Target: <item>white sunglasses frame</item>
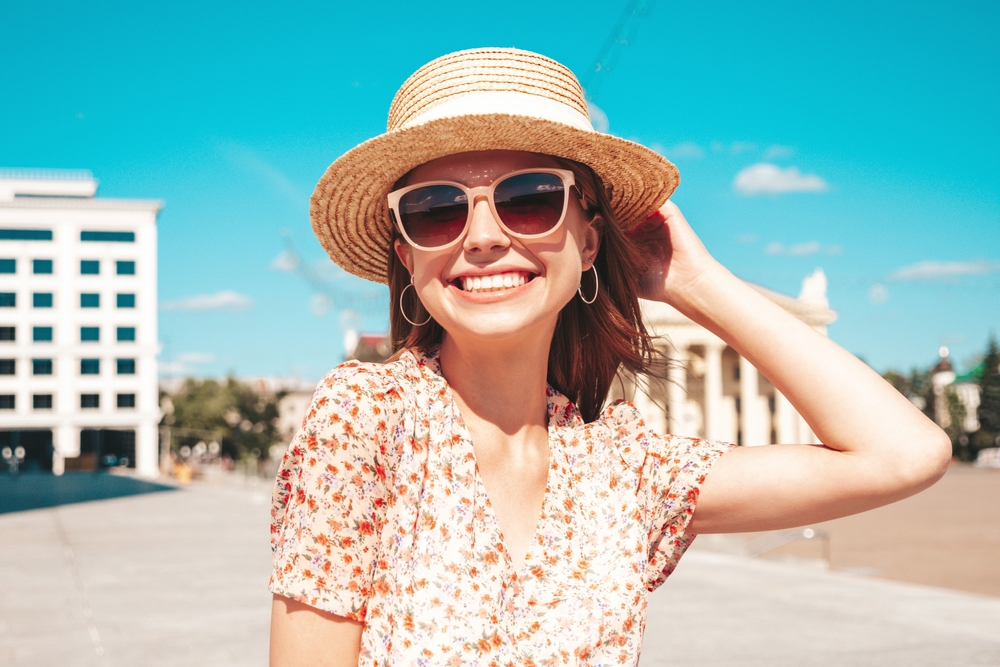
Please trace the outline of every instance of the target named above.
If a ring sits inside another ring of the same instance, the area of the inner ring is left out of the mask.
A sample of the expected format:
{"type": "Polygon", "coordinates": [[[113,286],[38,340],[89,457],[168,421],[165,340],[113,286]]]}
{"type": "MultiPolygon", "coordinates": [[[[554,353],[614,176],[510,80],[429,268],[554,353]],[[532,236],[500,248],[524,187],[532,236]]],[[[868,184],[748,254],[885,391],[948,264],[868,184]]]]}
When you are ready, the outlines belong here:
{"type": "Polygon", "coordinates": [[[540,238],[551,234],[560,228],[568,213],[570,190],[576,185],[574,173],[570,170],[553,168],[529,168],[505,173],[488,185],[470,188],[461,183],[450,181],[427,181],[407,186],[388,194],[388,205],[396,227],[403,238],[411,247],[426,251],[434,251],[447,249],[462,241],[468,233],[473,215],[475,202],[479,196],[485,195],[495,221],[507,235],[520,239],[531,239],[540,238]],[[561,216],[551,229],[538,234],[523,234],[512,231],[503,222],[495,207],[494,194],[496,186],[508,178],[526,173],[542,173],[559,175],[562,180],[564,189],[564,197],[561,216]],[[443,185],[453,186],[466,193],[468,204],[468,213],[466,222],[462,231],[453,241],[441,246],[423,246],[414,242],[403,228],[399,207],[399,202],[402,196],[420,187],[443,185]]]}

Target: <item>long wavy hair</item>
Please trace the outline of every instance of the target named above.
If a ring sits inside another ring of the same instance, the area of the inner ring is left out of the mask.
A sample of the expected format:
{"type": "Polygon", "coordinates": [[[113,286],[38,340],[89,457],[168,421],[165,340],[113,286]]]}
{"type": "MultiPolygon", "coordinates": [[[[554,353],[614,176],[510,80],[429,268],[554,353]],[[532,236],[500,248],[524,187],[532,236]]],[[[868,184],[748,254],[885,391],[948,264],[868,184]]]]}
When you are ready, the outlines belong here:
{"type": "MultiPolygon", "coordinates": [[[[594,263],[600,284],[596,300],[588,306],[576,294],[560,312],[549,351],[547,380],[550,385],[575,403],[586,423],[595,420],[603,408],[616,377],[626,376],[635,384],[638,376],[661,380],[665,378],[668,360],[655,346],[643,323],[639,303],[639,279],[648,264],[640,248],[626,235],[617,222],[603,183],[589,166],[557,157],[560,166],[573,171],[582,206],[589,214],[600,213],[593,220],[602,240],[594,263]]],[[[405,349],[435,350],[442,344],[444,328],[432,318],[423,326],[414,326],[403,317],[400,308],[400,297],[410,280],[410,274],[391,248],[401,236],[394,226],[387,276],[390,293],[390,336],[394,360],[405,349]]],[[[412,288],[404,296],[401,305],[413,321],[422,322],[430,316],[412,288]]],[[[595,289],[588,270],[582,277],[584,294],[591,295],[595,289]]],[[[406,182],[405,175],[396,186],[401,188],[406,182]]]]}

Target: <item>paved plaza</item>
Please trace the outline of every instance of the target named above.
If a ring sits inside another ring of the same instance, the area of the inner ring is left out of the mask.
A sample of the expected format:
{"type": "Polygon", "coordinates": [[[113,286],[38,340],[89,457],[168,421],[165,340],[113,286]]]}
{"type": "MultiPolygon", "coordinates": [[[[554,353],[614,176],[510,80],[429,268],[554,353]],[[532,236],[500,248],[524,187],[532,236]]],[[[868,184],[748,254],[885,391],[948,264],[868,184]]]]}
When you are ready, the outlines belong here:
{"type": "MultiPolygon", "coordinates": [[[[179,665],[261,667],[266,666],[270,596],[265,589],[271,563],[268,542],[269,481],[232,477],[179,489],[143,487],[139,496],[107,492],[106,499],[0,514],[0,665],[154,667],[179,665]]],[[[1000,598],[827,570],[815,560],[755,560],[702,548],[692,549],[670,580],[651,599],[642,666],[710,667],[861,666],[951,667],[1000,665],[1000,598]]],[[[0,494],[11,494],[10,486],[0,484],[0,494]]]]}

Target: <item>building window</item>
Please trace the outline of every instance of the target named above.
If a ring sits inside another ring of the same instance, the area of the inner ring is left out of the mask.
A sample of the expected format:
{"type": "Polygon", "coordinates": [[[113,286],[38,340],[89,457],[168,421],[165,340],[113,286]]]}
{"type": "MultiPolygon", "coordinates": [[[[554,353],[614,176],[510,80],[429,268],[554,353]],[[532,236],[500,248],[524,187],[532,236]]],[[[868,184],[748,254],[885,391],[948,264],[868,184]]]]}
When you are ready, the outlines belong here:
{"type": "Polygon", "coordinates": [[[80,308],[98,308],[100,304],[100,295],[96,293],[80,293],[80,308]]]}
{"type": "Polygon", "coordinates": [[[15,327],[7,326],[0,326],[0,341],[15,341],[15,327]]]}
{"type": "Polygon", "coordinates": [[[15,363],[15,359],[0,359],[0,375],[15,375],[16,370],[15,363]]]}
{"type": "Polygon", "coordinates": [[[12,274],[16,273],[16,259],[0,259],[0,274],[12,274]]]}
{"type": "Polygon", "coordinates": [[[81,260],[80,265],[80,271],[81,275],[97,275],[100,271],[100,262],[97,260],[81,260]]]}
{"type": "Polygon", "coordinates": [[[122,375],[134,375],[136,371],[136,364],[135,359],[127,358],[120,358],[116,360],[117,364],[117,374],[122,375]]]}
{"type": "Polygon", "coordinates": [[[16,293],[10,292],[0,292],[0,307],[8,307],[12,308],[16,306],[16,293]]]}
{"type": "Polygon", "coordinates": [[[51,359],[32,359],[32,371],[33,375],[53,375],[53,363],[51,359]]]}
{"type": "Polygon", "coordinates": [[[53,406],[53,396],[50,394],[35,394],[32,398],[33,409],[51,409],[53,406]]]}
{"type": "Polygon", "coordinates": [[[135,261],[116,261],[116,273],[119,275],[135,275],[135,261]]]}
{"type": "Polygon", "coordinates": [[[136,403],[136,396],[133,392],[128,394],[117,394],[117,408],[134,408],[136,403]]]}
{"type": "Polygon", "coordinates": [[[79,239],[83,242],[128,242],[130,243],[135,241],[135,232],[109,231],[81,231],[79,239]]]}
{"type": "Polygon", "coordinates": [[[50,241],[54,238],[51,230],[23,229],[15,229],[5,228],[0,230],[0,240],[39,240],[50,241]]]}
{"type": "Polygon", "coordinates": [[[33,274],[53,274],[53,261],[46,259],[33,259],[33,274]]]}
{"type": "Polygon", "coordinates": [[[99,327],[80,327],[80,340],[83,342],[95,342],[100,340],[99,331],[99,327]]]}
{"type": "Polygon", "coordinates": [[[39,326],[37,327],[33,327],[33,341],[38,342],[51,342],[53,339],[53,327],[45,327],[39,326]]]}
{"type": "Polygon", "coordinates": [[[15,410],[15,395],[11,394],[0,394],[0,410],[15,410]]]}
{"type": "Polygon", "coordinates": [[[80,407],[84,409],[90,409],[99,408],[100,398],[99,394],[81,394],[81,398],[80,407]]]}
{"type": "Polygon", "coordinates": [[[53,293],[33,293],[32,303],[34,308],[53,308],[53,293]]]}
{"type": "Polygon", "coordinates": [[[86,358],[81,360],[81,364],[80,371],[81,375],[96,375],[100,374],[100,359],[86,358]]]}
{"type": "Polygon", "coordinates": [[[120,293],[116,295],[116,304],[118,308],[135,308],[135,294],[125,293],[120,293]]]}
{"type": "Polygon", "coordinates": [[[135,327],[117,327],[117,340],[121,342],[131,342],[135,341],[136,331],[135,327]]]}

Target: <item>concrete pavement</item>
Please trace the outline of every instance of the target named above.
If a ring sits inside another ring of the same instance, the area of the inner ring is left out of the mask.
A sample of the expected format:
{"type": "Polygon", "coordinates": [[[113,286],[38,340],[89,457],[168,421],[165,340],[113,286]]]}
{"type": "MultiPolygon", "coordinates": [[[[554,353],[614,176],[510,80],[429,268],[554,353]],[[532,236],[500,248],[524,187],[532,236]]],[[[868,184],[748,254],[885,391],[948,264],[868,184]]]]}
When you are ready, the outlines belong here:
{"type": "MultiPolygon", "coordinates": [[[[271,563],[268,542],[269,481],[232,477],[223,483],[200,483],[184,489],[0,515],[0,665],[163,667],[178,665],[261,667],[267,664],[267,639],[270,597],[265,588],[271,563]]],[[[674,576],[652,597],[642,665],[700,667],[866,666],[951,667],[1000,664],[1000,598],[832,573],[814,567],[749,559],[694,549],[685,557],[674,576]]]]}

